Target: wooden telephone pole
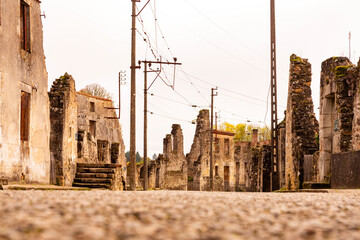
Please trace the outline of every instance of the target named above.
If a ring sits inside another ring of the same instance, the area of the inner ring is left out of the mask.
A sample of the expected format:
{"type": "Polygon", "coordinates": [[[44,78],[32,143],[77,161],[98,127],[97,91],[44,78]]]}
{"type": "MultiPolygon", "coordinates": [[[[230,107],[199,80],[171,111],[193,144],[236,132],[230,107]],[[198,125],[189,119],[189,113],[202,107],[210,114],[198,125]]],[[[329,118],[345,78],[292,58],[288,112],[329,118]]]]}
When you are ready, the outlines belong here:
{"type": "Polygon", "coordinates": [[[277,89],[276,66],[276,40],[275,17],[275,0],[270,0],[271,5],[270,10],[271,8],[271,161],[270,184],[270,191],[274,190],[273,182],[274,178],[274,169],[276,163],[276,174],[279,179],[280,175],[278,171],[279,167],[278,154],[278,143],[277,120],[277,89]]]}
{"type": "Polygon", "coordinates": [[[214,91],[218,90],[218,87],[211,89],[211,121],[210,125],[211,129],[210,131],[211,135],[210,140],[210,191],[212,191],[214,190],[213,177],[213,170],[214,166],[213,157],[213,118],[214,96],[217,96],[218,94],[219,93],[214,93],[214,91]]]}
{"type": "Polygon", "coordinates": [[[140,0],[132,0],[132,17],[131,40],[131,90],[130,103],[131,101],[130,108],[130,166],[128,170],[130,173],[130,190],[136,190],[136,69],[139,68],[136,64],[136,16],[137,18],[136,9],[136,2],[140,2],[140,0]]]}

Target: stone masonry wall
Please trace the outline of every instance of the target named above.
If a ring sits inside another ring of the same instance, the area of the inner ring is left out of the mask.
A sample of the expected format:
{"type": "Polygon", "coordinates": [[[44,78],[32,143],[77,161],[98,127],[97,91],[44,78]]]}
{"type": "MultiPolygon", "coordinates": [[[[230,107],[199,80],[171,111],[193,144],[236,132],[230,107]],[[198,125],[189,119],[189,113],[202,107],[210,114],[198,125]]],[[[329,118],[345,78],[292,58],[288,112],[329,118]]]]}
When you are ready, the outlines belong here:
{"type": "Polygon", "coordinates": [[[322,63],[321,79],[320,84],[320,125],[319,140],[320,144],[319,161],[319,166],[320,182],[329,182],[331,174],[331,160],[332,154],[339,153],[350,150],[351,148],[351,138],[353,114],[353,99],[355,87],[356,72],[351,62],[345,57],[333,57],[326,60],[322,63]]]}
{"type": "Polygon", "coordinates": [[[210,130],[210,123],[209,110],[201,110],[197,118],[197,123],[193,143],[191,147],[190,153],[187,154],[186,157],[188,165],[188,175],[189,179],[188,184],[188,190],[208,190],[210,186],[209,187],[210,170],[209,172],[210,152],[210,139],[211,135],[210,130]]]}
{"type": "Polygon", "coordinates": [[[163,155],[166,161],[166,169],[164,175],[164,181],[163,188],[171,190],[187,190],[187,179],[188,181],[187,172],[188,168],[186,159],[184,154],[183,141],[183,135],[182,130],[179,124],[172,124],[172,130],[171,135],[167,135],[164,141],[164,150],[163,155]]]}
{"type": "Polygon", "coordinates": [[[311,64],[305,59],[303,59],[293,54],[290,58],[290,76],[289,83],[288,100],[286,114],[286,156],[285,183],[289,191],[290,190],[295,190],[302,187],[304,173],[303,169],[304,157],[305,154],[313,154],[317,149],[316,138],[317,126],[317,122],[314,114],[313,103],[311,95],[311,64]]]}
{"type": "Polygon", "coordinates": [[[75,88],[75,83],[72,77],[66,73],[65,75],[54,81],[54,82],[49,93],[50,105],[51,135],[50,133],[51,171],[51,182],[63,186],[69,186],[72,184],[75,173],[76,165],[76,161],[77,143],[75,138],[75,134],[77,130],[77,108],[75,88]]]}
{"type": "Polygon", "coordinates": [[[353,114],[354,114],[352,126],[352,145],[353,151],[359,151],[360,149],[360,83],[359,85],[360,77],[360,59],[357,66],[358,77],[357,75],[357,83],[356,88],[354,93],[355,95],[354,99],[354,103],[353,114]]]}

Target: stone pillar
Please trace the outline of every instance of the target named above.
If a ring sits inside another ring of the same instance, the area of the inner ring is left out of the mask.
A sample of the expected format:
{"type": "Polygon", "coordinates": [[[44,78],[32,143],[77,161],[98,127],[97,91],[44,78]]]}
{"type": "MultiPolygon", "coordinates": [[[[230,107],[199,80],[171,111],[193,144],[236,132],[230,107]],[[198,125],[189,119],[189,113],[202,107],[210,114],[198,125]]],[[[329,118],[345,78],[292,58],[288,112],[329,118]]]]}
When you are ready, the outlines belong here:
{"type": "Polygon", "coordinates": [[[200,111],[197,119],[197,123],[193,143],[191,147],[190,153],[187,154],[188,172],[189,177],[188,188],[190,190],[205,190],[209,189],[209,184],[210,170],[209,166],[210,156],[210,121],[209,110],[205,109],[200,111]]]}
{"type": "Polygon", "coordinates": [[[254,147],[256,147],[258,143],[258,129],[253,129],[252,136],[252,142],[251,146],[254,147]]]}
{"type": "Polygon", "coordinates": [[[75,86],[75,82],[71,76],[65,73],[65,75],[54,81],[54,82],[49,93],[50,105],[50,116],[51,128],[50,139],[51,179],[51,183],[61,185],[71,186],[75,175],[76,164],[75,160],[77,156],[77,142],[75,138],[75,134],[77,130],[77,107],[75,86]]]}
{"type": "Polygon", "coordinates": [[[170,158],[170,156],[172,153],[172,136],[171,134],[167,134],[165,138],[163,140],[163,155],[165,159],[168,158],[170,158]]]}
{"type": "Polygon", "coordinates": [[[289,83],[288,100],[286,114],[286,148],[285,159],[286,157],[285,182],[288,190],[295,190],[302,187],[303,179],[303,172],[304,154],[313,154],[317,149],[316,139],[317,125],[313,109],[313,103],[311,95],[311,64],[305,59],[303,59],[293,54],[290,58],[290,76],[289,83]]]}
{"type": "Polygon", "coordinates": [[[183,135],[181,127],[179,124],[173,124],[172,127],[172,132],[171,132],[173,140],[173,153],[182,153],[184,152],[183,147],[183,135]]]}

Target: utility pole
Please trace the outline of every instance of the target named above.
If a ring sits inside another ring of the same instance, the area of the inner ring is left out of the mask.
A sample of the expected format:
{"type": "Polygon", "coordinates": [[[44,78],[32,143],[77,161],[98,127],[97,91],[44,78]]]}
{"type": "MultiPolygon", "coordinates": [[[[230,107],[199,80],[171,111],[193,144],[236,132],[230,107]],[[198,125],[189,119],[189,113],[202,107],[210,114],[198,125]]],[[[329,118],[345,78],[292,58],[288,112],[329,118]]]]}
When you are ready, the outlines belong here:
{"type": "Polygon", "coordinates": [[[147,151],[147,109],[147,65],[148,64],[144,63],[144,185],[144,190],[145,192],[148,188],[148,170],[147,151]]]}
{"type": "Polygon", "coordinates": [[[349,59],[351,62],[351,30],[349,33],[349,59]]]}
{"type": "Polygon", "coordinates": [[[148,114],[147,105],[147,93],[148,91],[151,87],[160,74],[162,69],[161,65],[163,64],[172,65],[181,65],[181,63],[177,63],[176,60],[178,59],[174,58],[174,62],[164,62],[160,60],[161,61],[146,61],[148,60],[143,61],[139,61],[140,64],[144,62],[144,172],[144,183],[143,183],[145,192],[148,188],[148,170],[147,151],[147,112],[148,114]],[[147,84],[147,73],[150,73],[153,72],[157,73],[157,77],[156,77],[148,88],[147,84]],[[160,64],[160,66],[159,70],[153,70],[147,71],[147,66],[151,67],[151,64],[160,64]]]}
{"type": "Polygon", "coordinates": [[[128,170],[130,171],[130,190],[136,190],[136,68],[138,68],[136,65],[136,16],[137,18],[136,11],[136,2],[140,2],[140,0],[132,0],[132,17],[131,40],[131,92],[130,103],[131,101],[130,109],[131,107],[130,114],[130,166],[128,170]]]}
{"type": "Polygon", "coordinates": [[[213,177],[213,170],[214,166],[213,157],[213,109],[214,105],[213,100],[214,102],[214,96],[217,96],[218,94],[219,93],[214,93],[214,91],[218,90],[218,87],[211,89],[211,121],[210,125],[211,129],[210,134],[211,132],[210,143],[210,191],[212,191],[214,190],[213,177]]]}
{"type": "Polygon", "coordinates": [[[278,171],[279,167],[278,154],[278,144],[277,121],[277,90],[276,67],[276,40],[275,17],[275,0],[270,0],[271,22],[271,161],[270,184],[270,191],[274,190],[273,182],[274,176],[274,172],[275,164],[276,162],[276,172],[279,180],[280,175],[278,171]]]}
{"type": "Polygon", "coordinates": [[[121,115],[121,85],[125,85],[126,84],[125,80],[126,81],[125,77],[126,77],[125,71],[121,71],[120,73],[119,71],[119,105],[118,109],[117,107],[105,107],[106,109],[110,109],[119,110],[119,112],[118,117],[112,117],[114,116],[108,117],[104,117],[107,119],[120,119],[121,115]]]}

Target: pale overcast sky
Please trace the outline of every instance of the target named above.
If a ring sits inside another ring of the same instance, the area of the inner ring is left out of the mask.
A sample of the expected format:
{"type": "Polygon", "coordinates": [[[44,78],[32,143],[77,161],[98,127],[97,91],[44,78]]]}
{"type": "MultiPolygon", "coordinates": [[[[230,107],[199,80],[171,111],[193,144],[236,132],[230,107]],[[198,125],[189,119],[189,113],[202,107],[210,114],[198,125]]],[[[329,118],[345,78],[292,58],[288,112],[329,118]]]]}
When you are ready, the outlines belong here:
{"type": "MultiPolygon", "coordinates": [[[[148,148],[149,156],[162,152],[162,139],[171,132],[171,124],[180,123],[184,131],[185,154],[189,151],[196,126],[188,122],[196,119],[199,108],[193,108],[187,105],[209,106],[211,87],[219,86],[219,94],[215,99],[215,105],[220,112],[221,120],[233,123],[248,122],[262,125],[265,118],[270,77],[270,0],[231,0],[225,1],[203,0],[151,0],[141,15],[145,30],[137,21],[137,60],[155,59],[143,40],[144,31],[148,34],[155,53],[159,52],[164,58],[172,60],[172,54],[184,65],[176,69],[175,92],[158,78],[150,90],[148,110],[158,115],[149,115],[148,134],[148,148]],[[155,30],[154,10],[160,29],[155,30]]],[[[118,99],[118,71],[127,70],[127,85],[123,86],[121,96],[122,113],[121,120],[126,148],[129,149],[130,52],[131,0],[48,0],[42,2],[42,9],[46,14],[44,21],[44,45],[50,86],[55,79],[67,72],[73,76],[78,90],[91,83],[99,83],[113,94],[114,99],[118,99]]],[[[279,117],[281,122],[287,99],[289,58],[292,53],[308,59],[312,65],[313,79],[312,85],[315,110],[318,115],[321,62],[332,56],[349,56],[349,30],[352,34],[352,60],[355,65],[358,61],[360,49],[360,0],[276,0],[277,53],[279,117]]],[[[137,70],[137,149],[142,155],[143,147],[143,70],[137,70]]],[[[168,79],[172,84],[174,68],[165,66],[164,71],[168,79]]],[[[138,5],[139,9],[148,1],[142,0],[138,5]]],[[[153,80],[155,75],[149,75],[149,81],[153,80]]],[[[265,122],[269,123],[269,113],[265,122]]],[[[162,75],[166,83],[166,76],[162,75]]]]}

